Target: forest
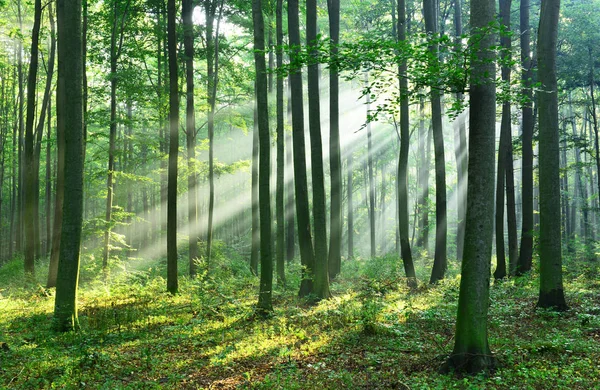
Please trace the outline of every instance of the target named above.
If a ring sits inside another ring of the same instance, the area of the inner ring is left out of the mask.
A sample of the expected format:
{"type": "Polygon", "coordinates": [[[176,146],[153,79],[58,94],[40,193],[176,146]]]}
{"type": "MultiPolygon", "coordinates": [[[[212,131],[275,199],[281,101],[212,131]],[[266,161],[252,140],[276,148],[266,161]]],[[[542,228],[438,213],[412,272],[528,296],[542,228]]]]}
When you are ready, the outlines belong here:
{"type": "Polygon", "coordinates": [[[329,0],[0,0],[0,388],[12,389],[590,389],[600,387],[600,147],[596,104],[600,75],[600,0],[329,0]]]}

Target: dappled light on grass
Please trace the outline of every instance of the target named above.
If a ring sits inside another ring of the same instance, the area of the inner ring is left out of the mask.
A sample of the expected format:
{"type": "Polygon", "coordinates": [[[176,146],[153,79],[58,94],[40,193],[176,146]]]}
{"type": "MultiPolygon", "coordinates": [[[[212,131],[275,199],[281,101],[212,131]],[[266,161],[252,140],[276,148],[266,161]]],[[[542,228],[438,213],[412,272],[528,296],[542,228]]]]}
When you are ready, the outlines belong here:
{"type": "MultiPolygon", "coordinates": [[[[454,377],[437,375],[437,369],[451,351],[459,282],[458,265],[450,261],[448,277],[433,287],[422,281],[416,291],[408,292],[400,261],[392,256],[366,260],[356,259],[345,263],[340,276],[332,285],[333,299],[314,304],[296,297],[299,268],[293,264],[289,276],[290,288],[274,290],[275,315],[264,321],[253,314],[258,281],[248,273],[233,273],[246,262],[217,255],[214,278],[181,279],[180,295],[165,294],[160,262],[155,271],[116,275],[111,286],[91,281],[82,286],[80,316],[82,328],[78,333],[54,334],[50,329],[53,296],[35,292],[36,286],[25,290],[10,283],[2,287],[0,302],[4,314],[0,321],[0,332],[11,351],[0,351],[2,362],[1,385],[16,389],[81,387],[83,382],[89,388],[218,388],[301,389],[318,387],[325,389],[353,388],[379,385],[386,388],[449,388],[456,383],[454,377]]],[[[597,279],[578,276],[587,273],[567,262],[567,297],[572,310],[561,314],[535,309],[536,274],[493,284],[491,291],[490,320],[490,341],[492,350],[500,361],[500,369],[491,377],[476,376],[460,379],[466,388],[555,387],[593,388],[600,378],[597,362],[600,357],[600,317],[597,279]]],[[[422,274],[431,266],[423,257],[415,256],[416,270],[422,274]]],[[[9,272],[21,272],[10,264],[0,270],[1,280],[11,280],[9,272]]]]}

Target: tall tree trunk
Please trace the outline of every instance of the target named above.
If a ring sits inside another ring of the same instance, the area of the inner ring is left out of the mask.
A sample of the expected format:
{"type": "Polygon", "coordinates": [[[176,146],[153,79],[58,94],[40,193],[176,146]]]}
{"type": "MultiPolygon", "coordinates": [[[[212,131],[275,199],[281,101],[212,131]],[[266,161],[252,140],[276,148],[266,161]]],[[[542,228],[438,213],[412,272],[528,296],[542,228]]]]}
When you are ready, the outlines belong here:
{"type": "MultiPolygon", "coordinates": [[[[370,255],[373,259],[376,255],[376,245],[375,208],[375,193],[373,171],[373,159],[372,136],[372,128],[370,119],[368,119],[370,112],[371,95],[367,94],[366,98],[367,122],[367,152],[368,186],[368,210],[370,233],[370,255]]],[[[369,86],[369,73],[365,71],[365,86],[369,86]]]]}
{"type": "MultiPolygon", "coordinates": [[[[23,78],[24,80],[22,55],[23,47],[22,42],[19,38],[18,49],[18,70],[19,92],[18,117],[17,159],[18,174],[17,183],[16,214],[15,249],[18,254],[22,251],[23,237],[23,226],[24,184],[24,169],[23,146],[24,120],[23,116],[24,106],[24,93],[23,78]]],[[[17,6],[19,26],[19,31],[23,32],[21,9],[21,1],[17,0],[17,6]]]]}
{"type": "Polygon", "coordinates": [[[252,7],[254,34],[254,54],[256,77],[257,112],[259,133],[259,197],[260,219],[260,247],[261,265],[260,288],[257,308],[257,312],[262,315],[266,315],[272,311],[272,277],[273,271],[271,247],[271,222],[270,185],[270,145],[268,99],[267,76],[266,63],[264,55],[264,24],[261,0],[253,0],[252,7]]]}
{"type": "Polygon", "coordinates": [[[522,109],[522,227],[521,242],[516,274],[521,275],[531,270],[533,249],[533,231],[534,227],[533,198],[533,148],[532,144],[533,138],[534,119],[532,106],[533,96],[531,88],[533,73],[531,68],[530,47],[530,24],[529,20],[530,6],[530,0],[520,0],[520,31],[521,65],[522,70],[521,75],[521,81],[523,85],[522,93],[526,101],[522,109]]]}
{"type": "Polygon", "coordinates": [[[189,268],[190,276],[194,277],[197,272],[196,262],[198,257],[197,216],[196,168],[195,161],[195,141],[196,137],[194,103],[194,27],[192,18],[193,14],[194,5],[192,0],[182,0],[182,14],[184,29],[184,49],[186,69],[186,139],[188,159],[188,232],[189,258],[189,268]]]}
{"type": "MultiPolygon", "coordinates": [[[[508,167],[512,168],[512,151],[511,128],[511,108],[510,101],[504,101],[502,105],[502,115],[499,146],[498,151],[497,179],[496,190],[496,208],[495,223],[497,266],[494,275],[495,280],[502,279],[507,276],[507,272],[505,251],[504,230],[505,190],[506,188],[507,199],[509,195],[508,186],[504,187],[510,175],[512,179],[513,171],[508,171],[508,167]],[[507,161],[510,157],[511,161],[507,161]]],[[[501,22],[506,31],[510,31],[510,14],[511,0],[500,0],[500,16],[501,22]]],[[[510,37],[505,34],[500,37],[503,57],[510,57],[510,37]]],[[[502,81],[510,86],[510,67],[503,65],[501,70],[502,74],[502,81]]],[[[513,221],[514,217],[514,207],[512,207],[513,215],[507,217],[513,221]]],[[[512,200],[514,201],[514,191],[512,200]]]]}
{"type": "Polygon", "coordinates": [[[33,223],[35,218],[35,202],[36,198],[34,195],[36,178],[34,155],[34,126],[36,99],[36,92],[38,64],[38,55],[39,37],[42,7],[41,6],[41,0],[35,0],[34,7],[34,21],[32,33],[32,41],[30,61],[27,86],[27,114],[25,128],[25,189],[24,193],[25,209],[25,220],[29,222],[25,224],[25,245],[24,258],[25,272],[28,277],[33,278],[35,269],[35,224],[33,223]]]}
{"type": "MultiPolygon", "coordinates": [[[[290,81],[292,108],[292,125],[294,168],[294,180],[296,200],[296,208],[298,228],[298,236],[301,260],[303,270],[299,296],[304,297],[313,292],[313,285],[314,255],[311,235],[309,209],[306,161],[304,127],[302,76],[301,69],[294,69],[290,76],[290,81]]],[[[288,20],[289,44],[296,48],[300,47],[299,15],[298,0],[288,0],[288,20]]],[[[299,53],[293,49],[290,60],[293,64],[299,53]]]]}
{"type": "Polygon", "coordinates": [[[169,149],[168,174],[168,194],[167,217],[167,291],[174,295],[178,292],[177,259],[177,195],[178,153],[179,139],[178,135],[179,119],[178,76],[177,51],[176,18],[177,13],[175,0],[168,0],[167,5],[167,29],[168,51],[169,83],[169,122],[170,126],[169,149]]]}
{"type": "MultiPolygon", "coordinates": [[[[326,208],[323,160],[323,151],[321,135],[320,95],[319,84],[319,65],[311,61],[308,65],[308,72],[309,124],[311,148],[312,176],[313,202],[313,217],[315,233],[314,246],[315,253],[314,262],[314,291],[318,298],[325,299],[330,298],[328,264],[328,254],[326,228],[326,208]]],[[[306,0],[306,40],[309,47],[317,44],[317,0],[306,0]]],[[[309,49],[311,55],[316,56],[317,49],[309,49]]]]}
{"type": "Polygon", "coordinates": [[[495,140],[496,97],[495,88],[495,68],[493,51],[489,49],[496,42],[493,33],[482,33],[495,18],[495,2],[491,0],[472,0],[470,22],[473,36],[479,43],[476,53],[476,60],[471,70],[469,125],[470,130],[469,147],[467,203],[466,226],[454,349],[444,368],[473,373],[493,369],[496,362],[491,353],[488,342],[487,321],[489,302],[489,285],[493,229],[494,185],[495,140]]]}
{"type": "Polygon", "coordinates": [[[331,50],[330,54],[333,60],[330,66],[330,134],[329,149],[331,188],[330,243],[329,246],[329,276],[332,280],[340,273],[341,267],[342,218],[342,187],[341,156],[339,122],[339,82],[338,67],[336,63],[338,52],[340,29],[340,0],[328,0],[328,6],[329,22],[331,42],[331,50]]]}
{"type": "Polygon", "coordinates": [[[354,210],[353,193],[354,189],[353,182],[353,145],[349,143],[346,153],[346,162],[347,202],[347,235],[348,255],[348,259],[352,259],[354,256],[354,210]]]}
{"type": "MultiPolygon", "coordinates": [[[[41,149],[44,131],[44,125],[46,117],[46,112],[49,111],[53,73],[54,69],[56,42],[55,25],[54,16],[52,10],[52,3],[48,3],[48,8],[49,18],[51,29],[51,33],[50,52],[48,60],[46,80],[45,88],[42,103],[41,110],[35,131],[36,139],[34,149],[34,171],[35,185],[34,194],[35,198],[34,205],[35,208],[34,213],[36,221],[35,226],[36,246],[35,250],[36,256],[40,256],[41,252],[40,243],[41,245],[40,223],[39,218],[40,214],[39,210],[40,196],[40,185],[39,174],[41,154],[41,149]]],[[[48,234],[45,241],[47,246],[48,234]]],[[[48,121],[50,121],[50,117],[48,114],[48,121]]]]}
{"type": "MultiPolygon", "coordinates": [[[[398,161],[397,180],[398,208],[398,227],[400,239],[400,248],[406,276],[408,280],[408,285],[412,288],[417,287],[417,281],[411,251],[409,233],[408,190],[408,163],[410,139],[409,100],[408,94],[407,61],[402,61],[399,66],[399,88],[401,100],[400,101],[400,152],[398,161]]],[[[406,5],[405,0],[398,0],[398,41],[402,42],[406,40],[406,5]]]]}
{"type": "Polygon", "coordinates": [[[130,1],[131,0],[127,0],[125,8],[119,17],[119,6],[116,1],[113,6],[113,17],[111,29],[110,62],[110,118],[109,141],[108,176],[107,177],[107,192],[105,222],[106,224],[104,238],[103,264],[103,269],[107,270],[110,250],[110,245],[111,223],[114,192],[114,180],[117,126],[117,107],[116,94],[118,77],[117,74],[117,66],[121,53],[124,36],[124,28],[130,1]]]}
{"type": "MultiPolygon", "coordinates": [[[[467,170],[468,162],[466,134],[465,117],[460,115],[457,120],[455,140],[455,155],[457,166],[457,217],[458,221],[457,226],[457,260],[461,261],[463,256],[465,225],[466,207],[467,199],[466,195],[467,183],[467,170]]],[[[462,5],[461,0],[455,0],[454,9],[455,42],[458,47],[461,47],[462,25],[462,5]]],[[[455,98],[459,101],[463,101],[463,92],[458,92],[455,98]]]]}
{"type": "Polygon", "coordinates": [[[560,216],[559,138],[557,84],[556,77],[556,54],[558,23],[560,7],[560,0],[542,0],[541,6],[537,53],[538,57],[538,73],[542,92],[538,94],[539,104],[539,177],[540,199],[540,292],[537,307],[552,308],[564,311],[567,307],[564,297],[562,278],[562,265],[560,216]]]}
{"type": "Polygon", "coordinates": [[[580,209],[582,214],[581,229],[580,234],[583,236],[584,248],[586,256],[588,256],[590,247],[589,237],[588,214],[588,207],[587,190],[586,186],[582,181],[581,155],[580,148],[585,138],[585,129],[581,136],[578,133],[575,114],[574,116],[571,97],[569,93],[569,112],[574,140],[576,140],[575,151],[575,161],[576,165],[575,176],[575,184],[579,197],[575,197],[581,199],[580,209]]]}
{"type": "Polygon", "coordinates": [[[251,250],[250,269],[254,275],[258,275],[260,240],[259,205],[259,187],[258,182],[259,166],[259,139],[257,109],[256,102],[256,90],[254,96],[255,96],[253,130],[252,153],[251,190],[251,210],[252,214],[251,231],[251,250]]]}
{"type": "MultiPolygon", "coordinates": [[[[284,121],[284,84],[283,75],[277,73],[276,88],[276,107],[277,125],[276,129],[277,141],[276,198],[277,239],[276,252],[277,276],[279,284],[285,285],[285,227],[284,180],[285,160],[284,149],[285,140],[284,121]]],[[[277,43],[276,54],[277,68],[283,67],[283,0],[277,0],[276,9],[276,39],[277,43]]]]}
{"type": "Polygon", "coordinates": [[[62,221],[62,236],[69,238],[61,243],[59,266],[54,312],[54,325],[58,331],[68,331],[78,327],[77,306],[77,290],[79,271],[79,258],[82,232],[83,216],[83,107],[82,84],[83,79],[82,54],[81,0],[57,0],[58,32],[58,70],[59,74],[58,95],[59,104],[57,114],[60,122],[59,126],[63,126],[65,139],[64,192],[65,203],[70,206],[64,209],[62,221]]]}
{"type": "MultiPolygon", "coordinates": [[[[447,266],[446,244],[447,238],[446,197],[445,163],[442,119],[442,110],[440,92],[434,88],[431,91],[432,132],[433,137],[435,160],[436,204],[436,237],[434,263],[430,279],[430,283],[435,283],[444,278],[447,266]]],[[[438,6],[436,1],[430,0],[424,0],[423,4],[426,29],[427,33],[433,38],[437,38],[438,28],[438,6]]],[[[431,44],[430,49],[433,56],[438,57],[438,44],[431,44]]]]}
{"type": "MultiPolygon", "coordinates": [[[[296,235],[295,224],[294,185],[294,180],[292,148],[292,136],[288,133],[286,136],[286,167],[285,174],[288,178],[286,182],[286,190],[287,194],[286,205],[286,258],[289,264],[295,256],[295,241],[296,235]]],[[[287,110],[288,122],[291,122],[291,101],[288,87],[287,100],[287,110]]]]}
{"type": "Polygon", "coordinates": [[[429,203],[429,178],[430,144],[430,131],[425,125],[425,105],[424,100],[421,96],[419,107],[419,166],[418,170],[419,184],[419,190],[418,207],[419,218],[418,222],[419,232],[416,245],[424,248],[428,251],[429,244],[428,237],[428,227],[429,223],[428,219],[429,213],[428,209],[429,203]]]}
{"type": "Polygon", "coordinates": [[[51,117],[52,119],[51,110],[51,97],[49,97],[48,105],[47,122],[46,154],[46,168],[45,172],[46,176],[45,181],[45,202],[46,224],[46,242],[45,255],[49,255],[50,253],[52,239],[51,220],[52,183],[51,174],[52,161],[51,156],[51,117]]]}

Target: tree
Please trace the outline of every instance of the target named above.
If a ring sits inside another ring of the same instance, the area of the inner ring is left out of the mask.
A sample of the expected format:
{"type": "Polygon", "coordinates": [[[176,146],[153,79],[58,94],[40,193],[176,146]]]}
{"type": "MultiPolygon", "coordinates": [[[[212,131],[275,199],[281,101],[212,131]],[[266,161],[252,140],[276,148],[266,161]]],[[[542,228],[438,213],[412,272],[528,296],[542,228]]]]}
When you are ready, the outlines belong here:
{"type": "MultiPolygon", "coordinates": [[[[292,109],[292,128],[293,144],[294,178],[299,247],[303,272],[299,296],[304,297],[310,294],[313,290],[313,281],[312,276],[314,264],[314,255],[311,235],[309,209],[304,131],[303,96],[301,67],[291,70],[290,79],[290,93],[292,109]]],[[[289,42],[293,49],[290,55],[291,62],[297,61],[299,55],[298,50],[300,46],[299,15],[298,0],[288,0],[288,20],[289,42]]]]}
{"type": "MultiPolygon", "coordinates": [[[[435,205],[436,211],[436,234],[434,263],[430,279],[430,283],[435,283],[443,278],[445,274],[447,266],[446,244],[447,238],[446,185],[445,174],[445,161],[443,135],[441,98],[439,90],[432,88],[431,93],[432,130],[434,147],[435,163],[436,201],[435,205]]],[[[434,39],[438,33],[438,6],[436,1],[430,0],[423,0],[424,17],[427,33],[434,39]]],[[[434,43],[430,45],[431,56],[434,57],[434,64],[439,62],[438,44],[434,43]]]]}
{"type": "Polygon", "coordinates": [[[110,49],[110,117],[108,170],[107,181],[106,216],[106,229],[104,237],[103,268],[107,269],[110,249],[110,238],[112,213],[114,193],[114,179],[117,127],[117,85],[118,81],[117,68],[118,62],[122,52],[123,45],[125,24],[128,17],[129,7],[132,0],[127,0],[124,9],[120,0],[113,0],[112,7],[111,32],[110,49]]]}
{"type": "Polygon", "coordinates": [[[521,64],[522,70],[521,75],[521,79],[523,86],[522,93],[525,98],[525,103],[522,108],[522,221],[522,225],[521,242],[516,274],[521,275],[527,272],[531,269],[533,249],[533,231],[534,227],[533,210],[533,136],[534,120],[532,104],[532,94],[531,89],[533,72],[531,68],[530,47],[530,25],[529,20],[530,4],[530,0],[520,0],[520,32],[521,64]]]}
{"type": "Polygon", "coordinates": [[[27,113],[25,129],[25,214],[25,249],[24,256],[25,272],[30,277],[34,277],[35,265],[35,225],[33,222],[35,218],[35,205],[36,197],[34,196],[36,179],[38,172],[35,171],[34,152],[34,135],[33,131],[36,103],[36,86],[38,66],[38,50],[42,8],[41,5],[41,0],[36,0],[34,4],[35,11],[32,38],[31,55],[27,87],[27,113]]]}
{"type": "Polygon", "coordinates": [[[488,29],[489,24],[493,22],[495,17],[495,2],[491,0],[473,0],[471,4],[471,42],[477,41],[475,62],[471,67],[469,124],[470,128],[469,149],[466,228],[455,336],[454,349],[443,368],[472,373],[493,369],[495,361],[491,354],[488,342],[487,325],[487,317],[489,302],[489,286],[493,227],[495,127],[496,97],[494,79],[495,73],[494,54],[490,48],[495,42],[495,37],[488,29]]]}
{"type": "MultiPolygon", "coordinates": [[[[409,236],[408,189],[408,165],[410,134],[408,85],[407,77],[403,77],[407,72],[407,64],[405,59],[399,66],[399,71],[400,77],[399,81],[400,103],[400,153],[398,161],[397,185],[398,203],[398,220],[401,254],[403,261],[406,275],[410,287],[416,287],[416,276],[413,262],[409,236]]],[[[404,0],[398,0],[398,42],[406,41],[406,5],[404,0]]]]}
{"type": "MultiPolygon", "coordinates": [[[[276,217],[277,221],[276,256],[276,263],[278,282],[283,285],[285,282],[285,222],[284,188],[284,175],[285,163],[284,146],[285,142],[284,125],[284,90],[283,75],[278,73],[276,83],[276,122],[277,150],[276,191],[276,217]]],[[[277,0],[276,7],[276,39],[277,43],[276,56],[277,67],[283,67],[283,0],[277,0]]]]}
{"type": "Polygon", "coordinates": [[[335,61],[338,51],[340,28],[340,0],[327,0],[331,41],[331,49],[330,54],[333,60],[330,66],[330,134],[329,148],[331,188],[330,233],[329,256],[328,260],[329,268],[329,277],[333,279],[340,273],[341,267],[342,218],[342,182],[339,124],[339,77],[337,67],[335,61]]]}
{"type": "Polygon", "coordinates": [[[538,36],[538,74],[542,89],[538,95],[539,109],[539,138],[540,234],[540,289],[538,307],[560,310],[566,310],[567,306],[565,302],[562,279],[561,224],[560,198],[559,155],[558,96],[556,74],[556,53],[560,0],[542,0],[538,36]]]}
{"type": "Polygon", "coordinates": [[[182,15],[184,30],[184,48],[186,68],[186,138],[188,158],[188,221],[189,271],[192,277],[196,275],[197,271],[196,263],[198,256],[198,239],[196,234],[197,214],[196,170],[195,161],[195,145],[196,131],[194,105],[194,30],[192,18],[194,5],[192,0],[182,0],[182,15]]]}
{"type": "Polygon", "coordinates": [[[79,261],[83,219],[83,94],[82,28],[81,21],[82,15],[81,0],[57,0],[58,38],[58,98],[57,115],[59,122],[59,127],[63,126],[65,137],[64,151],[65,155],[64,178],[64,203],[70,206],[63,209],[62,226],[62,237],[68,237],[68,240],[61,240],[54,312],[54,326],[59,331],[68,331],[78,327],[77,304],[77,293],[79,270],[79,261]]]}
{"type": "Polygon", "coordinates": [[[170,126],[169,149],[168,174],[168,194],[167,217],[167,290],[172,294],[176,294],[178,290],[177,263],[177,199],[178,149],[179,139],[178,135],[179,121],[178,73],[177,54],[176,13],[175,0],[168,0],[167,7],[167,28],[168,50],[169,82],[169,120],[170,126]]]}
{"type": "Polygon", "coordinates": [[[262,315],[266,315],[272,311],[272,278],[273,270],[271,248],[271,216],[270,193],[270,145],[268,99],[267,72],[264,53],[265,47],[264,24],[261,0],[252,0],[252,10],[254,33],[254,54],[256,78],[256,85],[257,111],[259,135],[259,197],[260,219],[260,255],[261,265],[260,288],[257,308],[257,312],[262,315]]]}
{"type": "MultiPolygon", "coordinates": [[[[326,209],[323,162],[323,152],[321,136],[321,127],[319,77],[319,66],[315,61],[308,64],[309,125],[311,148],[313,203],[313,217],[315,233],[314,244],[315,253],[314,260],[314,291],[318,298],[325,299],[330,298],[329,284],[326,227],[326,209]]],[[[306,37],[311,55],[316,55],[317,49],[310,47],[317,44],[317,0],[306,0],[306,37]]]]}

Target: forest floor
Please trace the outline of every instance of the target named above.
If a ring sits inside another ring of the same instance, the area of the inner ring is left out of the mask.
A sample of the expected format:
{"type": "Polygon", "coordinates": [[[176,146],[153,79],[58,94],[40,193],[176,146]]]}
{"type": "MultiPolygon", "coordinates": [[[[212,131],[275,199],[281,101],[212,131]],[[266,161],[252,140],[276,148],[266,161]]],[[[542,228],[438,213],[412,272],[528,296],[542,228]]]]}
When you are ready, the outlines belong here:
{"type": "MultiPolygon", "coordinates": [[[[286,288],[276,287],[273,298],[274,315],[266,320],[253,315],[259,281],[248,272],[246,262],[233,252],[220,248],[208,274],[196,279],[180,278],[180,293],[174,297],[165,292],[164,261],[148,262],[138,258],[112,262],[110,274],[102,277],[95,259],[86,255],[83,260],[79,299],[81,330],[60,335],[51,331],[54,291],[42,288],[45,275],[39,272],[37,283],[25,282],[21,262],[13,260],[0,269],[0,388],[17,389],[57,388],[122,389],[344,389],[445,389],[449,388],[550,389],[600,389],[600,291],[599,264],[565,259],[565,288],[570,309],[562,314],[536,309],[537,274],[492,284],[489,320],[490,346],[500,365],[492,375],[467,377],[438,374],[438,369],[452,350],[459,285],[458,266],[451,262],[448,277],[436,286],[422,285],[412,294],[406,288],[400,261],[392,257],[344,262],[342,276],[332,284],[333,299],[314,304],[296,297],[300,267],[292,263],[286,288]]],[[[426,281],[432,261],[424,257],[416,259],[420,278],[426,281]]],[[[182,272],[188,268],[183,257],[179,265],[182,272]]],[[[47,267],[47,262],[39,261],[38,271],[47,267]]]]}

